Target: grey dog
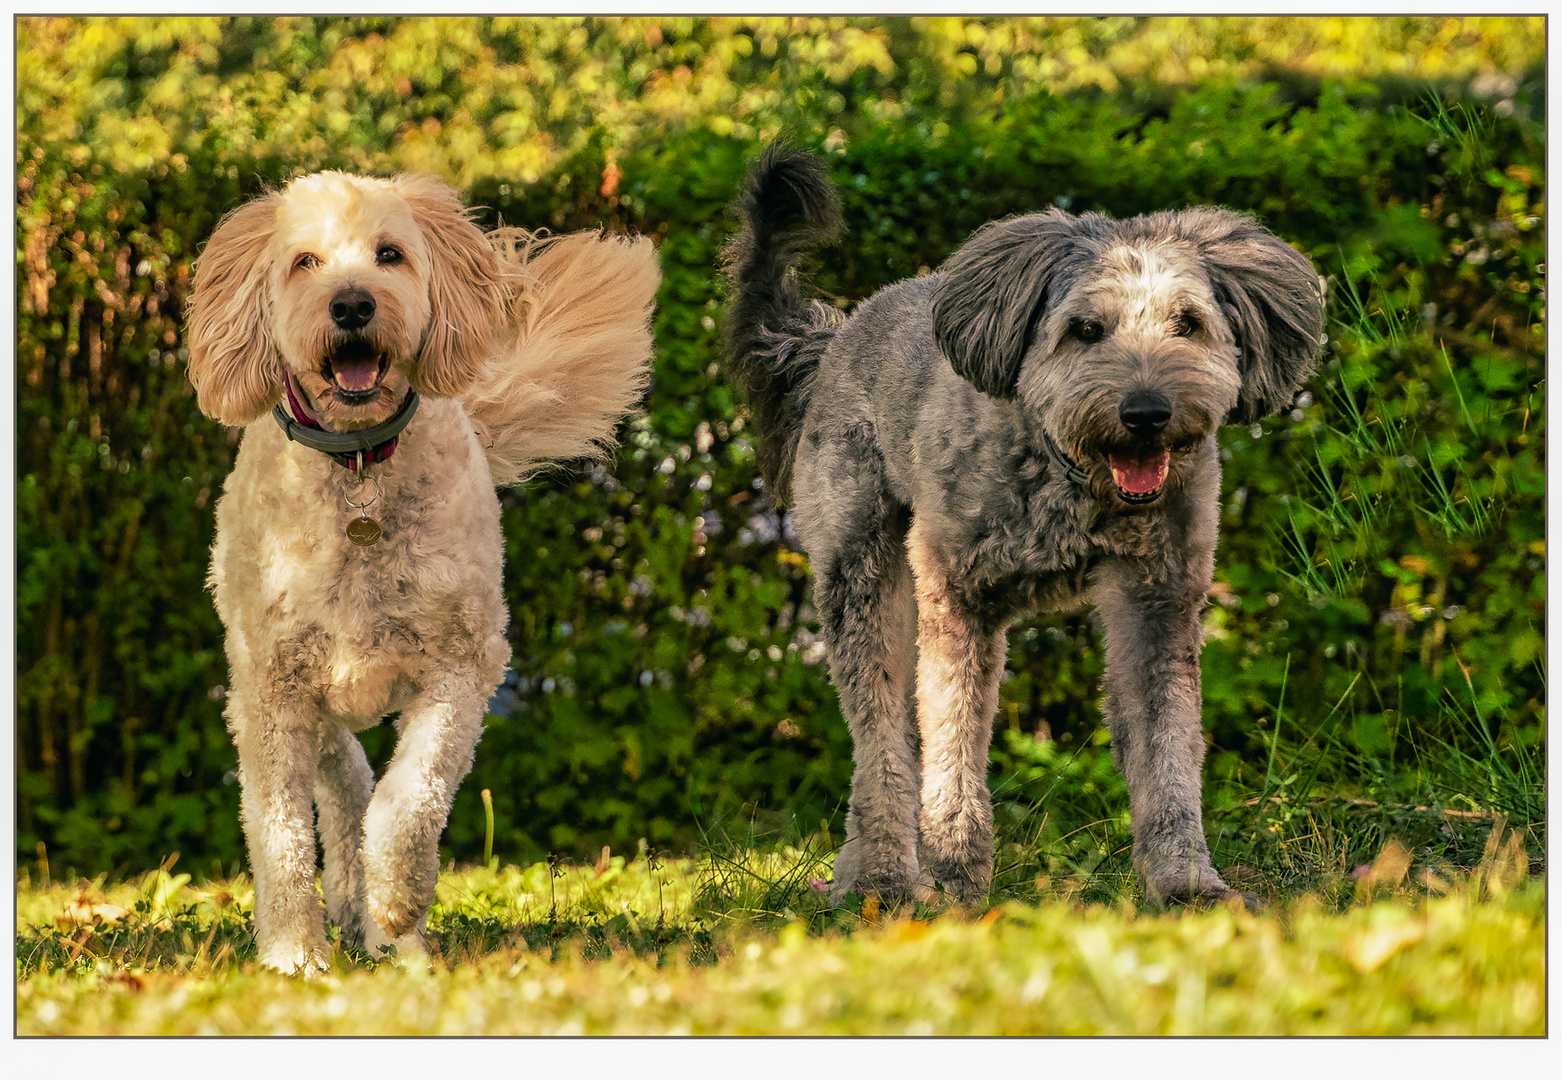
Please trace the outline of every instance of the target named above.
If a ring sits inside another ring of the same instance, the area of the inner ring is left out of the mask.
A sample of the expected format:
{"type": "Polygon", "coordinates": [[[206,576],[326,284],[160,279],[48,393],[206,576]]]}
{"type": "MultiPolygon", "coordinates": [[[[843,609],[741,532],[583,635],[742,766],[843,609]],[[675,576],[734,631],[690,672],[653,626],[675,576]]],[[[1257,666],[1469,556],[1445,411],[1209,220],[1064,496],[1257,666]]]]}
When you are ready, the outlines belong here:
{"type": "Polygon", "coordinates": [[[935,881],[960,902],[986,897],[993,873],[992,807],[985,774],[1009,624],[1028,614],[1094,603],[1103,627],[1106,657],[1103,711],[1130,795],[1133,861],[1150,902],[1217,900],[1234,894],[1212,866],[1201,822],[1201,623],[1217,542],[1220,471],[1215,432],[1222,422],[1249,422],[1286,406],[1312,369],[1324,338],[1322,282],[1307,259],[1243,214],[1207,207],[1124,219],[1051,210],[986,224],[934,273],[892,284],[864,301],[851,316],[801,296],[796,269],[804,253],[839,233],[842,212],[821,159],[774,145],[761,158],[736,206],[743,227],[725,252],[730,296],[724,339],[730,371],[751,405],[767,492],[793,513],[807,555],[833,680],[855,744],[845,843],[836,856],[832,901],[852,892],[933,898],[935,881]]]}

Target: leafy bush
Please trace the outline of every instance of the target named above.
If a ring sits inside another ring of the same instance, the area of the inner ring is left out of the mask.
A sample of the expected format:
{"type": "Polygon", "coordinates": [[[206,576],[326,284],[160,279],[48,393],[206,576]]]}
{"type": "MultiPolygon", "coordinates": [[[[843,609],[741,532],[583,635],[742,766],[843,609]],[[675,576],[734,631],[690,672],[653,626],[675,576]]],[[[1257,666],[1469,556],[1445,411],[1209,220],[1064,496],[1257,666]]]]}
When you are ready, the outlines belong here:
{"type": "MultiPolygon", "coordinates": [[[[724,210],[761,143],[784,130],[828,154],[845,206],[848,236],[818,261],[810,285],[845,305],[937,264],[984,220],[1052,205],[1124,215],[1209,202],[1251,211],[1310,255],[1331,283],[1330,351],[1316,381],[1288,415],[1221,435],[1227,506],[1204,664],[1213,805],[1330,795],[1459,803],[1533,820],[1543,703],[1544,153],[1536,21],[1344,20],[1391,74],[1366,82],[1321,38],[1329,21],[959,20],[365,20],[21,20],[18,25],[18,848],[86,869],[155,862],[169,849],[229,861],[241,854],[233,753],[222,724],[221,629],[202,589],[216,498],[238,439],[200,416],[184,376],[180,317],[194,257],[221,214],[264,188],[313,169],[432,170],[467,188],[484,224],[632,229],[657,238],[663,263],[653,392],[611,468],[558,472],[504,497],[514,676],[501,693],[445,837],[448,855],[472,859],[482,848],[481,787],[493,789],[504,856],[689,844],[715,821],[839,823],[851,751],[819,649],[804,560],[758,482],[750,431],[716,360],[719,250],[734,225],[724,210]],[[1216,78],[1187,84],[1166,42],[1209,56],[1216,78]],[[1279,63],[1283,29],[1302,61],[1279,63]]],[[[1121,815],[1120,791],[1080,797],[1099,769],[1058,765],[1095,736],[1101,655],[1087,613],[1029,623],[1012,632],[994,780],[1000,799],[1121,815]],[[1013,742],[1042,736],[1069,755],[1019,755],[1013,742]]],[[[390,755],[390,730],[364,735],[377,764],[390,755]]]]}

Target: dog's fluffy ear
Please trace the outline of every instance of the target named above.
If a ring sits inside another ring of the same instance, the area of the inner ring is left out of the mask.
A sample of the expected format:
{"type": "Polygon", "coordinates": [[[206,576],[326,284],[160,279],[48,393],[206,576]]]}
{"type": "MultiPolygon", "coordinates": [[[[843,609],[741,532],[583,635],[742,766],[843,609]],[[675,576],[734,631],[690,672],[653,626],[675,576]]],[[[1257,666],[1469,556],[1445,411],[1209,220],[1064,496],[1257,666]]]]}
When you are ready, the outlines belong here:
{"type": "Polygon", "coordinates": [[[1324,297],[1322,281],[1308,259],[1246,215],[1220,209],[1200,208],[1179,214],[1180,231],[1197,244],[1213,291],[1237,341],[1241,379],[1238,404],[1226,418],[1227,423],[1248,423],[1284,408],[1310,376],[1323,343],[1324,297]]]}
{"type": "Polygon", "coordinates": [[[934,339],[957,373],[990,396],[1012,398],[1024,356],[1032,342],[1038,318],[1055,288],[1081,229],[1081,219],[1060,210],[988,223],[942,265],[930,304],[934,339]]]}
{"type": "Polygon", "coordinates": [[[243,426],[263,416],[281,397],[283,368],[270,324],[269,246],[282,196],[270,192],[231,212],[220,223],[195,263],[194,285],[187,309],[188,374],[202,412],[228,426],[243,426]]]}
{"type": "Polygon", "coordinates": [[[469,220],[468,213],[454,190],[438,179],[427,175],[403,175],[392,182],[395,191],[410,205],[430,248],[429,289],[432,316],[423,341],[420,358],[409,378],[418,392],[434,397],[456,397],[475,379],[489,353],[494,335],[505,321],[507,292],[504,266],[482,231],[469,220]]]}

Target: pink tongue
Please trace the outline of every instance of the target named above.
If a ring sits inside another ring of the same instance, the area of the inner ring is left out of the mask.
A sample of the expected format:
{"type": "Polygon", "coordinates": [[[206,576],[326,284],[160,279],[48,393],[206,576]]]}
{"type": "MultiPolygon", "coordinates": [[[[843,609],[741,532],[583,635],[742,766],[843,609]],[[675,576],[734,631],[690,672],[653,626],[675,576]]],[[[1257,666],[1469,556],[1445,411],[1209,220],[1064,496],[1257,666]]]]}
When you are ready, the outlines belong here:
{"type": "Polygon", "coordinates": [[[377,358],[371,356],[363,359],[341,360],[333,362],[333,372],[336,383],[346,391],[361,391],[372,389],[380,372],[377,358]]]}
{"type": "Polygon", "coordinates": [[[1160,488],[1165,481],[1169,464],[1169,450],[1163,450],[1144,459],[1112,457],[1109,461],[1115,483],[1120,489],[1131,494],[1148,494],[1160,488]]]}

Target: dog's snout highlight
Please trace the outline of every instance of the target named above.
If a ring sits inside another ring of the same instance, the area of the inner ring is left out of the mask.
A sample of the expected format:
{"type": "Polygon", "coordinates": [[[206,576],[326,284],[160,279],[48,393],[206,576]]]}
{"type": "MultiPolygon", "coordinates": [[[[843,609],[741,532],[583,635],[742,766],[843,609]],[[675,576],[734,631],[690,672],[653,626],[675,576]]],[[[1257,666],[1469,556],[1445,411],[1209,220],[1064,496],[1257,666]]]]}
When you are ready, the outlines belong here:
{"type": "Polygon", "coordinates": [[[373,318],[376,308],[375,300],[369,292],[360,288],[350,288],[339,292],[330,300],[329,313],[334,323],[343,330],[354,330],[362,328],[373,318]]]}
{"type": "Polygon", "coordinates": [[[1138,437],[1151,437],[1161,432],[1173,416],[1171,404],[1163,395],[1153,391],[1138,390],[1124,397],[1119,407],[1119,419],[1128,431],[1138,437]]]}

